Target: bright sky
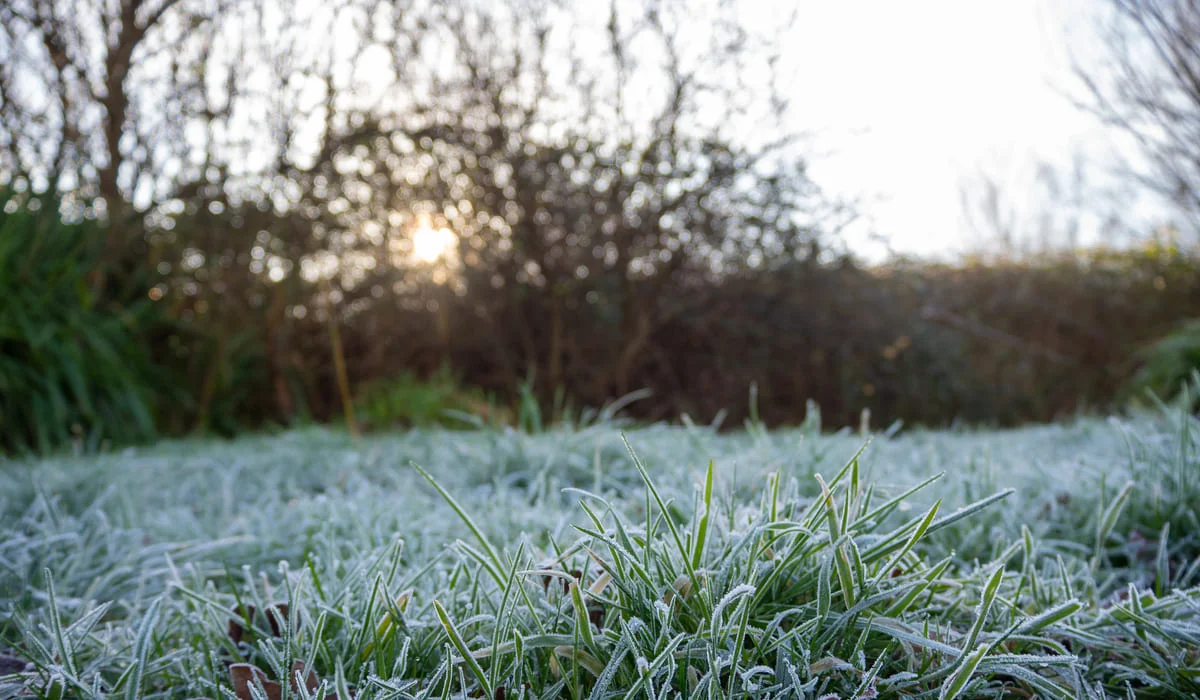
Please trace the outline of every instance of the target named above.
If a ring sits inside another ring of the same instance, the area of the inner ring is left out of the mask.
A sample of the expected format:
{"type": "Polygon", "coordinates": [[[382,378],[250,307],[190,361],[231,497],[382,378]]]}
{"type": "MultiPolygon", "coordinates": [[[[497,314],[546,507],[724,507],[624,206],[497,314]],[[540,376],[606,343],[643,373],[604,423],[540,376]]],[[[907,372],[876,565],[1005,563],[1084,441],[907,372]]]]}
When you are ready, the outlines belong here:
{"type": "MultiPolygon", "coordinates": [[[[1037,158],[1067,163],[1073,150],[1104,155],[1110,138],[1092,117],[1080,112],[1060,92],[1073,87],[1068,46],[1087,45],[1092,23],[1083,0],[840,0],[803,3],[792,48],[800,65],[794,92],[797,117],[820,133],[819,147],[835,151],[814,164],[812,172],[817,181],[836,194],[883,197],[864,207],[878,232],[889,237],[896,251],[939,256],[963,251],[970,242],[960,206],[960,182],[981,170],[1002,175],[1031,165],[1037,158]]],[[[868,248],[859,237],[853,246],[862,253],[868,248]]]]}
{"type": "MultiPolygon", "coordinates": [[[[820,151],[810,168],[814,179],[832,194],[863,199],[864,222],[848,235],[854,251],[871,259],[882,259],[885,250],[866,236],[867,228],[885,237],[896,252],[948,258],[980,244],[961,212],[962,182],[983,171],[1011,184],[1003,195],[1018,202],[1032,191],[1030,172],[1039,159],[1068,168],[1075,152],[1104,162],[1112,152],[1112,135],[1062,95],[1079,87],[1072,73],[1070,51],[1096,45],[1095,0],[749,0],[751,23],[768,29],[781,23],[780,11],[798,7],[797,23],[786,41],[786,62],[791,65],[794,127],[814,134],[812,146],[820,151]]],[[[421,238],[419,256],[436,258],[436,246],[445,244],[443,233],[429,229],[421,238]]],[[[322,7],[321,0],[300,0],[305,6],[322,7]]]]}

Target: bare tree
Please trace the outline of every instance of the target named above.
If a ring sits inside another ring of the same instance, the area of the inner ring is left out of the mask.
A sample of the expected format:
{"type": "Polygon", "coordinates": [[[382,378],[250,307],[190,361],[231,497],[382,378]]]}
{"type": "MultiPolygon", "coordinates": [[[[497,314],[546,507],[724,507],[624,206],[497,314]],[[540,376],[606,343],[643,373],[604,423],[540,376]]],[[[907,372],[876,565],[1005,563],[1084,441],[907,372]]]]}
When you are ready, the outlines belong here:
{"type": "Polygon", "coordinates": [[[1176,204],[1196,223],[1200,225],[1200,3],[1196,0],[1108,0],[1111,13],[1103,27],[1104,56],[1097,66],[1076,65],[1075,70],[1087,93],[1084,105],[1104,120],[1132,136],[1151,165],[1151,171],[1142,174],[1141,181],[1176,204]]]}
{"type": "Polygon", "coordinates": [[[1128,233],[1129,227],[1124,208],[1133,200],[1132,194],[1124,189],[1098,182],[1093,174],[1094,169],[1082,153],[1076,151],[1068,165],[1062,166],[1041,160],[1008,174],[982,169],[962,182],[959,190],[961,215],[975,238],[971,248],[973,253],[992,253],[1014,258],[1076,250],[1082,245],[1115,243],[1128,233]]]}
{"type": "MultiPolygon", "coordinates": [[[[217,358],[246,330],[261,331],[282,415],[293,401],[284,387],[289,323],[296,313],[335,314],[341,323],[375,308],[383,331],[404,310],[455,307],[485,329],[506,389],[537,369],[555,385],[569,374],[592,387],[591,396],[628,392],[653,349],[653,337],[696,298],[680,291],[734,271],[814,258],[851,212],[828,201],[807,175],[806,145],[780,89],[778,26],[753,28],[744,21],[745,0],[491,1],[335,0],[301,14],[281,0],[15,0],[0,7],[0,174],[30,187],[53,187],[84,201],[105,201],[111,222],[110,251],[147,240],[151,265],[165,272],[166,297],[206,324],[217,358]],[[452,229],[458,241],[439,265],[410,265],[413,234],[431,226],[452,229]]],[[[198,369],[203,387],[214,387],[221,374],[214,363],[198,369]]],[[[377,342],[369,351],[390,358],[387,343],[377,342]]],[[[200,390],[201,404],[218,390],[200,390]]]]}
{"type": "Polygon", "coordinates": [[[651,336],[678,311],[666,289],[725,270],[814,255],[830,232],[833,210],[806,174],[802,135],[791,128],[773,70],[779,45],[738,20],[739,3],[642,0],[597,5],[566,0],[538,0],[513,3],[468,2],[411,8],[406,21],[420,24],[421,41],[414,51],[411,33],[399,32],[386,44],[393,53],[391,106],[376,114],[387,135],[364,143],[354,169],[340,177],[361,180],[374,195],[360,202],[360,221],[396,221],[410,229],[421,216],[456,232],[462,292],[488,305],[485,318],[509,384],[543,366],[553,386],[570,366],[588,368],[597,393],[629,391],[635,365],[646,357],[651,336]],[[584,340],[565,333],[565,316],[585,310],[612,326],[592,340],[603,348],[583,348],[584,340]]]}
{"type": "Polygon", "coordinates": [[[163,160],[179,153],[179,127],[191,118],[204,73],[196,50],[211,34],[212,24],[234,0],[88,0],[68,3],[57,0],[11,0],[0,7],[0,117],[0,171],[14,186],[68,192],[78,201],[87,202],[100,198],[109,219],[105,248],[110,259],[119,255],[134,233],[131,205],[139,196],[148,204],[163,174],[163,160]]]}

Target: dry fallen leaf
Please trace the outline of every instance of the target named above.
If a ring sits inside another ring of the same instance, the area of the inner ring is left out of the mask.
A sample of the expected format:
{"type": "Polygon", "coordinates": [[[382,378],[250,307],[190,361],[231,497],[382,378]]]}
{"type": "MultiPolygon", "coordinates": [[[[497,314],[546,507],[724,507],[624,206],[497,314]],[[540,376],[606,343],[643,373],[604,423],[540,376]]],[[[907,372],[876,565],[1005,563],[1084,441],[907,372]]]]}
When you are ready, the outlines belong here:
{"type": "Polygon", "coordinates": [[[266,673],[260,669],[249,664],[239,663],[230,666],[230,674],[235,693],[239,700],[254,700],[254,696],[250,688],[253,684],[260,683],[267,696],[268,700],[282,700],[282,687],[277,683],[268,680],[266,673]]]}

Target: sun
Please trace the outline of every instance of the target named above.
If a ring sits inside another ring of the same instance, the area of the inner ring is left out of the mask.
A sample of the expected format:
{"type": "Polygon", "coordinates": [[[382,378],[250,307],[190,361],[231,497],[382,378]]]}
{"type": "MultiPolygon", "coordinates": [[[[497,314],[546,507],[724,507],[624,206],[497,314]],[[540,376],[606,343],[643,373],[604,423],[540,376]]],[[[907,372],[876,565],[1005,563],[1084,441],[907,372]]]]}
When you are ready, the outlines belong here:
{"type": "Polygon", "coordinates": [[[412,249],[414,257],[418,260],[425,263],[432,263],[445,256],[457,240],[455,235],[448,228],[435,228],[428,222],[424,222],[414,230],[412,237],[412,249]]]}

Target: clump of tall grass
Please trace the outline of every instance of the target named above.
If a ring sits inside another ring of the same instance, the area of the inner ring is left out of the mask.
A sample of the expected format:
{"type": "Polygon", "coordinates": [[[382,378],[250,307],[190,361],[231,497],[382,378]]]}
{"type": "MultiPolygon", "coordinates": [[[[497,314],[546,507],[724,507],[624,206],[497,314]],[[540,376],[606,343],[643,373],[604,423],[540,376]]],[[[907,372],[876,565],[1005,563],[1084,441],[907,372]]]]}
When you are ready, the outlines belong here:
{"type": "Polygon", "coordinates": [[[354,413],[361,426],[368,430],[394,429],[400,427],[431,427],[438,426],[456,428],[504,424],[511,422],[510,412],[480,390],[465,387],[448,366],[443,364],[431,377],[423,379],[411,372],[405,371],[391,378],[374,380],[359,388],[354,403],[354,413]]]}
{"type": "Polygon", "coordinates": [[[132,443],[154,436],[153,401],[158,376],[141,335],[157,321],[155,307],[145,296],[117,305],[91,283],[101,261],[102,230],[95,220],[63,221],[56,200],[46,197],[18,199],[0,190],[0,452],[33,450],[43,452],[71,444],[94,450],[105,443],[132,443]]]}
{"type": "MultiPolygon", "coordinates": [[[[1145,347],[1137,354],[1140,366],[1124,387],[1124,393],[1127,397],[1140,398],[1146,394],[1172,398],[1183,398],[1189,382],[1195,382],[1194,376],[1200,371],[1200,319],[1191,319],[1181,324],[1164,337],[1145,347]]],[[[1191,392],[1187,407],[1194,408],[1196,399],[1200,398],[1196,392],[1191,392]]]]}

